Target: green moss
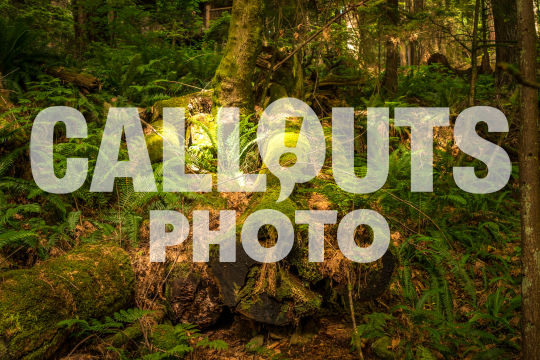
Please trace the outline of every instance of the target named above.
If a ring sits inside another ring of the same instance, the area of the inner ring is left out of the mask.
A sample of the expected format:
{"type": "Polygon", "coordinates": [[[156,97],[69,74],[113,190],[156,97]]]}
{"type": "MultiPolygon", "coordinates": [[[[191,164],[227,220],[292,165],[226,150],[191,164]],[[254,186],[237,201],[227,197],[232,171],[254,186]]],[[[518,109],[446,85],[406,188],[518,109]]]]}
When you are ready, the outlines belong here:
{"type": "Polygon", "coordinates": [[[152,123],[162,116],[163,112],[163,108],[170,107],[182,107],[186,109],[186,116],[188,110],[187,110],[191,100],[196,94],[190,94],[179,97],[175,97],[168,99],[159,101],[154,104],[153,115],[152,123]]]}
{"type": "Polygon", "coordinates": [[[281,301],[288,299],[292,299],[294,314],[300,317],[313,313],[320,308],[322,300],[321,296],[310,290],[302,281],[295,277],[282,268],[279,270],[280,284],[276,291],[276,298],[281,301]]]}
{"type": "Polygon", "coordinates": [[[118,332],[109,338],[108,341],[111,345],[115,347],[119,347],[127,343],[143,336],[142,329],[141,331],[141,326],[138,322],[118,332]]]}
{"type": "Polygon", "coordinates": [[[325,278],[321,273],[316,263],[309,261],[309,256],[307,244],[297,244],[289,257],[289,261],[297,268],[299,277],[309,282],[315,283],[325,278]]]}
{"type": "MultiPolygon", "coordinates": [[[[163,123],[161,119],[160,119],[152,123],[153,128],[157,131],[157,133],[153,131],[149,134],[145,136],[146,147],[147,147],[151,162],[153,163],[161,161],[163,157],[162,158],[163,151],[162,153],[163,140],[162,135],[163,137],[163,123]]],[[[175,139],[171,137],[171,141],[175,141],[175,139]]]]}
{"type": "Polygon", "coordinates": [[[82,319],[99,318],[129,306],[133,299],[134,277],[129,257],[122,249],[111,245],[86,245],[63,256],[49,260],[31,269],[9,271],[1,275],[0,290],[0,343],[5,344],[0,349],[0,359],[38,359],[47,358],[53,355],[68,335],[68,330],[56,327],[59,321],[77,316],[82,319]]]}
{"type": "Polygon", "coordinates": [[[391,339],[387,336],[382,336],[373,343],[371,347],[373,351],[377,356],[378,358],[388,360],[395,359],[395,354],[390,350],[389,349],[391,346],[391,339]]]}
{"type": "Polygon", "coordinates": [[[253,305],[262,304],[261,294],[266,293],[282,304],[276,318],[289,319],[292,317],[298,319],[313,314],[321,307],[322,299],[320,295],[313,292],[300,280],[291,274],[284,268],[279,269],[277,275],[277,286],[275,291],[271,291],[267,280],[262,284],[262,288],[260,294],[255,294],[255,287],[259,279],[260,273],[260,268],[253,268],[248,275],[248,279],[244,287],[239,291],[238,296],[240,300],[238,308],[242,313],[249,314],[253,305]]]}
{"type": "Polygon", "coordinates": [[[254,104],[253,95],[253,71],[262,43],[264,0],[239,0],[234,2],[231,17],[227,44],[224,54],[213,79],[214,95],[214,106],[240,107],[240,112],[247,115],[253,113],[254,104]]]}
{"type": "Polygon", "coordinates": [[[253,296],[255,287],[256,281],[260,273],[260,268],[255,267],[250,270],[248,277],[246,282],[244,286],[238,291],[237,298],[242,300],[239,305],[241,309],[248,310],[253,303],[257,298],[253,296]]]}
{"type": "MultiPolygon", "coordinates": [[[[196,146],[200,148],[217,146],[216,141],[217,132],[214,117],[210,114],[201,114],[203,113],[192,116],[186,115],[186,126],[185,145],[196,146]]],[[[174,131],[170,131],[164,132],[163,127],[163,120],[160,117],[151,124],[155,131],[145,136],[146,146],[148,150],[150,157],[152,163],[162,161],[163,156],[163,140],[170,144],[179,145],[178,140],[178,134],[174,131]]]]}

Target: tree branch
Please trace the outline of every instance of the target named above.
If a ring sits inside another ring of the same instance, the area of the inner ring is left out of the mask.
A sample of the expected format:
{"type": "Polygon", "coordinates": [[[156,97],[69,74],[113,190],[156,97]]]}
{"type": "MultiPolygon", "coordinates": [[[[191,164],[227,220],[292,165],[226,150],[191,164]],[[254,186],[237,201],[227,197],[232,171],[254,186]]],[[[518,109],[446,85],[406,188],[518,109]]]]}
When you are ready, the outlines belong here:
{"type": "Polygon", "coordinates": [[[514,66],[510,64],[506,63],[501,63],[497,65],[499,69],[508,73],[515,78],[516,81],[520,84],[524,86],[525,86],[540,90],[540,83],[528,80],[523,78],[521,72],[514,66]]]}
{"type": "Polygon", "coordinates": [[[278,69],[286,62],[305,46],[319,35],[331,25],[340,19],[351,11],[357,8],[365,5],[370,0],[365,0],[346,9],[341,13],[337,15],[328,22],[322,27],[303,42],[287,56],[273,67],[271,71],[275,71],[278,69]]]}

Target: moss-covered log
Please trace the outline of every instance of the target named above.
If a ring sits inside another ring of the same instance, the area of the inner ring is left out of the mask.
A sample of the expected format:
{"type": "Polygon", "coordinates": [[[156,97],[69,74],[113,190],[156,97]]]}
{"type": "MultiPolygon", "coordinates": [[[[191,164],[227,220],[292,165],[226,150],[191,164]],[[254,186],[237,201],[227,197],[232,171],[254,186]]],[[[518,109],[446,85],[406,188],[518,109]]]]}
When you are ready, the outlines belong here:
{"type": "Polygon", "coordinates": [[[76,317],[83,319],[100,318],[130,306],[133,300],[134,276],[129,257],[125,251],[115,245],[84,245],[65,255],[48,260],[30,269],[14,270],[0,273],[0,359],[47,359],[56,354],[69,335],[69,331],[56,325],[59,321],[76,317]]]}
{"type": "Polygon", "coordinates": [[[99,88],[99,79],[96,77],[90,74],[82,72],[76,69],[61,67],[54,67],[46,69],[46,73],[50,75],[60,79],[65,82],[72,84],[80,88],[83,88],[89,90],[93,90],[99,88]]]}

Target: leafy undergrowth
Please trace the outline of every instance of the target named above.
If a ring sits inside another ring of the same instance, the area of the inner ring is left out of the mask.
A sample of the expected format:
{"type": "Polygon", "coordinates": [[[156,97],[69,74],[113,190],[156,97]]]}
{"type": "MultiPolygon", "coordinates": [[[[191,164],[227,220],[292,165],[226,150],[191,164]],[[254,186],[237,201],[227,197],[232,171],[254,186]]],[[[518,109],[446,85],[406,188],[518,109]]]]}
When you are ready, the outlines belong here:
{"type": "MultiPolygon", "coordinates": [[[[313,358],[314,348],[330,357],[330,350],[344,358],[355,358],[359,350],[368,358],[437,359],[458,357],[467,359],[516,358],[520,351],[520,260],[519,211],[516,169],[508,187],[492,195],[470,195],[457,187],[452,178],[452,168],[458,162],[476,167],[479,177],[486,173],[482,164],[458,155],[448,134],[440,134],[435,151],[434,193],[410,193],[410,155],[406,132],[392,127],[389,177],[384,188],[374,194],[353,196],[338,189],[326,167],[323,176],[299,188],[296,195],[309,205],[314,192],[318,194],[318,200],[343,213],[352,209],[374,208],[387,219],[392,230],[392,250],[400,262],[388,290],[379,300],[366,304],[356,304],[358,328],[353,336],[347,300],[339,299],[342,331],[334,331],[338,325],[319,322],[319,328],[301,341],[292,341],[292,335],[276,335],[267,329],[255,329],[264,334],[264,343],[246,347],[253,331],[237,331],[236,324],[202,333],[188,324],[173,325],[160,324],[160,331],[172,335],[172,340],[162,348],[156,346],[150,330],[123,344],[107,347],[105,353],[114,353],[121,357],[153,359],[183,357],[208,358],[220,356],[235,358],[313,358]],[[230,345],[218,341],[222,338],[230,345]]],[[[176,88],[166,79],[178,77],[164,60],[148,60],[152,56],[124,56],[125,61],[114,64],[118,71],[98,73],[107,83],[108,91],[86,94],[45,74],[17,96],[7,110],[0,115],[0,249],[0,269],[27,267],[83,243],[112,239],[127,249],[141,249],[147,246],[148,211],[154,209],[177,209],[187,213],[200,206],[225,208],[227,201],[216,195],[165,193],[135,193],[129,181],[119,179],[112,194],[88,192],[90,177],[80,190],[68,195],[48,194],[39,189],[31,179],[28,155],[28,139],[33,119],[41,108],[56,105],[77,107],[89,120],[88,138],[64,140],[62,128],[58,130],[55,148],[55,166],[58,173],[63,173],[67,157],[89,156],[90,175],[93,171],[101,138],[106,108],[112,104],[134,104],[151,105],[155,100],[181,93],[185,89],[176,88]],[[143,85],[132,85],[130,71],[145,80],[143,85]],[[115,101],[109,93],[122,93],[115,101]],[[173,87],[161,89],[165,82],[173,87]]],[[[446,75],[421,68],[414,74],[404,74],[400,81],[424,103],[440,106],[452,106],[458,111],[467,87],[456,77],[451,83],[457,91],[449,92],[441,87],[428,92],[428,84],[441,83],[446,75]]],[[[79,327],[78,338],[93,337],[80,350],[134,326],[145,327],[138,322],[147,313],[138,310],[111,318],[92,321],[74,320],[63,324],[79,327]]],[[[257,157],[248,138],[256,133],[253,126],[243,128],[244,161],[251,161],[257,157]]],[[[215,148],[203,149],[205,162],[192,163],[198,168],[205,166],[212,172],[215,168],[215,148]]],[[[378,104],[376,97],[365,101],[368,106],[406,106],[412,94],[404,93],[396,102],[378,104]]],[[[481,79],[480,96],[491,97],[489,79],[481,79]]],[[[357,172],[362,175],[366,170],[365,157],[359,155],[356,160],[357,172]]],[[[159,188],[161,184],[162,163],[154,163],[153,167],[159,188]]],[[[110,63],[112,55],[104,50],[96,62],[110,63]]],[[[193,76],[202,79],[210,77],[193,67],[193,76]]],[[[120,157],[127,157],[126,149],[122,147],[120,157]]],[[[195,54],[177,54],[191,58],[195,54]]]]}

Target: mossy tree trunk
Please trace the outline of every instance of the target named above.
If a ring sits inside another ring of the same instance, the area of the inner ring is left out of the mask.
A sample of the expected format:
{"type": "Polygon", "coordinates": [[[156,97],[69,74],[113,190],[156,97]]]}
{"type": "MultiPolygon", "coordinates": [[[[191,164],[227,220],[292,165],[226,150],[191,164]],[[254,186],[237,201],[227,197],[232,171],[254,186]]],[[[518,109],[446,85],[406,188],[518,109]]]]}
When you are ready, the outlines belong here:
{"type": "Polygon", "coordinates": [[[264,0],[235,0],[233,5],[227,45],[222,59],[214,77],[214,102],[215,106],[239,107],[243,113],[252,113],[254,108],[253,97],[253,78],[257,57],[259,55],[262,43],[264,0]]]}
{"type": "Polygon", "coordinates": [[[0,274],[0,359],[46,359],[56,356],[71,332],[57,326],[59,321],[77,317],[81,319],[100,318],[130,306],[133,302],[134,276],[128,254],[118,246],[102,245],[85,245],[62,256],[48,260],[30,269],[8,271],[0,274]]]}

